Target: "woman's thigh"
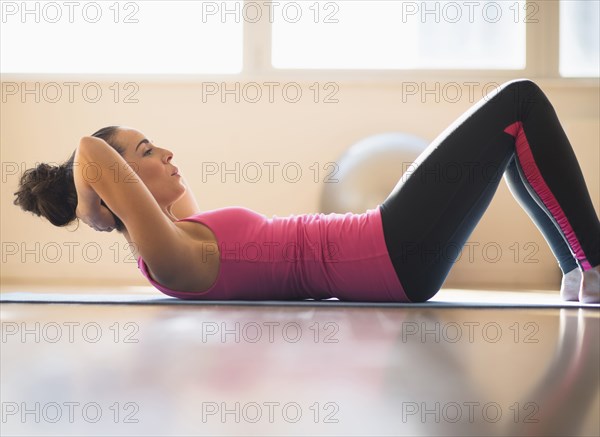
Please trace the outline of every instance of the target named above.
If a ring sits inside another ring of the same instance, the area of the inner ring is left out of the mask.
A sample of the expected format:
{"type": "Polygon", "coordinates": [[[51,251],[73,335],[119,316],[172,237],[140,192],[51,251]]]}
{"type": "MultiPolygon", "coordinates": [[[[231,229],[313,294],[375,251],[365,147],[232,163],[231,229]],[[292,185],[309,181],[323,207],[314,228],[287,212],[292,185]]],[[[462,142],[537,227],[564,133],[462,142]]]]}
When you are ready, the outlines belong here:
{"type": "Polygon", "coordinates": [[[507,83],[472,107],[436,138],[408,169],[390,195],[380,206],[386,243],[392,262],[409,298],[414,301],[426,301],[439,290],[466,242],[488,206],[498,186],[504,172],[515,152],[515,138],[504,130],[520,118],[523,105],[518,104],[531,89],[520,81],[513,81],[507,83]]]}

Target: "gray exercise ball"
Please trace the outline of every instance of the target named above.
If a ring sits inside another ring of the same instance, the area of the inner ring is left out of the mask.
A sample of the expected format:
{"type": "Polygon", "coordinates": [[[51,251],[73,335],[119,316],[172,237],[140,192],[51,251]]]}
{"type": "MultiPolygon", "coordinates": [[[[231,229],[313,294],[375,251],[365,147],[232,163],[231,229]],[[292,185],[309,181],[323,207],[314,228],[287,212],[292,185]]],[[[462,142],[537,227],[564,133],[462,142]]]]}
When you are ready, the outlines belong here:
{"type": "Polygon", "coordinates": [[[363,139],[349,147],[337,161],[336,171],[329,176],[330,181],[323,183],[320,202],[320,211],[324,213],[344,213],[348,212],[361,213],[373,208],[380,204],[386,199],[409,166],[426,148],[429,143],[421,138],[401,132],[392,132],[374,135],[363,139]]]}

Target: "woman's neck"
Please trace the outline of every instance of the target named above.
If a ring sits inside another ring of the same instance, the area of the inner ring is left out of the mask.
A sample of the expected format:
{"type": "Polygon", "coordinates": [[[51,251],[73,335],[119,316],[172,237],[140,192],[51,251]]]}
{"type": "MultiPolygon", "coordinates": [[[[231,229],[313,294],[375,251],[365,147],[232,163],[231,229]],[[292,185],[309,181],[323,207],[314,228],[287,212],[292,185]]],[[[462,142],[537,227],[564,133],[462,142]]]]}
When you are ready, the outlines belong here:
{"type": "Polygon", "coordinates": [[[163,208],[163,211],[171,221],[175,222],[179,220],[174,214],[173,214],[171,209],[172,205],[166,206],[168,207],[163,208]]]}

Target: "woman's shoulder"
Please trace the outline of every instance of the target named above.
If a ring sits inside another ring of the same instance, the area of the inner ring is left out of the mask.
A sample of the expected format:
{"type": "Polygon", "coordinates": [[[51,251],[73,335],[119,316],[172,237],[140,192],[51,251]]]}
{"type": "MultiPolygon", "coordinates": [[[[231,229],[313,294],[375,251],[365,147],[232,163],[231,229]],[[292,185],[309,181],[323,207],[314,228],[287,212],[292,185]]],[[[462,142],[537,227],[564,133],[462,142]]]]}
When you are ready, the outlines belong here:
{"type": "Polygon", "coordinates": [[[256,216],[265,217],[265,215],[247,207],[239,206],[228,206],[219,208],[207,210],[193,214],[180,220],[190,221],[194,221],[209,217],[216,217],[220,218],[230,216],[256,216]]]}
{"type": "Polygon", "coordinates": [[[133,255],[137,261],[138,269],[143,264],[151,278],[160,284],[173,290],[188,291],[194,291],[206,288],[213,283],[218,273],[220,255],[216,237],[210,228],[200,223],[192,221],[178,221],[173,223],[180,232],[179,253],[170,257],[172,265],[159,267],[161,271],[167,270],[183,272],[171,277],[163,277],[149,264],[143,258],[125,230],[123,234],[130,243],[130,247],[133,255]]]}
{"type": "MultiPolygon", "coordinates": [[[[181,252],[195,253],[207,244],[216,243],[217,240],[215,235],[210,228],[199,221],[192,220],[180,220],[173,223],[178,231],[178,242],[176,246],[181,252]]],[[[137,260],[142,257],[137,244],[131,237],[126,227],[121,231],[127,242],[133,257],[137,260]]],[[[199,214],[194,214],[193,217],[199,214]]]]}

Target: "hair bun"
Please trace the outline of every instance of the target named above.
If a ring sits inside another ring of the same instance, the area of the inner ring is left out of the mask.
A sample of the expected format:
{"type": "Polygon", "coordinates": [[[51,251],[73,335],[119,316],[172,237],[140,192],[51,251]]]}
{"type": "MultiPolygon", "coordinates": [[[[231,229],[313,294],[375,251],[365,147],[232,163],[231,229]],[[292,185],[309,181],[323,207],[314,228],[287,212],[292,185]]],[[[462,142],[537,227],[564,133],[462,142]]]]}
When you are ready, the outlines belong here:
{"type": "Polygon", "coordinates": [[[34,195],[43,194],[44,190],[57,181],[60,177],[60,167],[43,163],[32,169],[28,170],[30,174],[24,175],[25,181],[21,181],[34,195]]]}
{"type": "Polygon", "coordinates": [[[21,177],[19,190],[14,193],[17,197],[13,202],[24,210],[29,211],[39,216],[43,216],[56,226],[64,226],[75,219],[74,207],[77,203],[77,195],[69,168],[65,165],[53,165],[42,163],[36,167],[26,170],[21,177]]]}

